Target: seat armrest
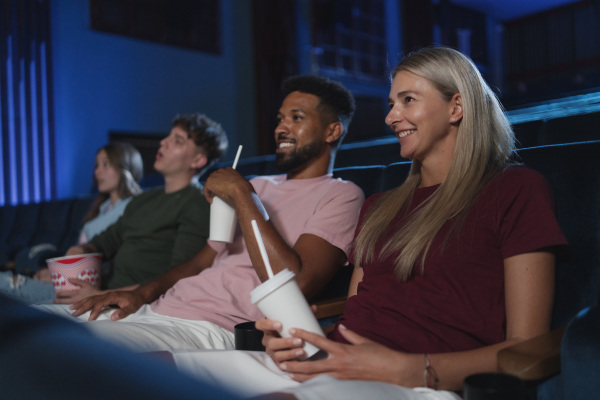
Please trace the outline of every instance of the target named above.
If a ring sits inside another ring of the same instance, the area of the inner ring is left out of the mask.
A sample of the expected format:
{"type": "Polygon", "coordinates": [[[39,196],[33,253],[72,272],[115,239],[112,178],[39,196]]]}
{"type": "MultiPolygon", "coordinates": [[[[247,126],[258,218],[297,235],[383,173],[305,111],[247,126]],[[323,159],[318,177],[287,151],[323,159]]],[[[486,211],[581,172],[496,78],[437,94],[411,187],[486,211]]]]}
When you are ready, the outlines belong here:
{"type": "Polygon", "coordinates": [[[323,299],[314,303],[317,307],[316,317],[319,319],[340,315],[344,312],[344,310],[347,298],[346,296],[342,296],[334,298],[328,299],[323,299]]]}
{"type": "Polygon", "coordinates": [[[560,347],[565,328],[563,327],[503,349],[498,352],[497,362],[499,372],[513,375],[523,380],[537,380],[547,378],[559,372],[560,370],[560,347]]]}

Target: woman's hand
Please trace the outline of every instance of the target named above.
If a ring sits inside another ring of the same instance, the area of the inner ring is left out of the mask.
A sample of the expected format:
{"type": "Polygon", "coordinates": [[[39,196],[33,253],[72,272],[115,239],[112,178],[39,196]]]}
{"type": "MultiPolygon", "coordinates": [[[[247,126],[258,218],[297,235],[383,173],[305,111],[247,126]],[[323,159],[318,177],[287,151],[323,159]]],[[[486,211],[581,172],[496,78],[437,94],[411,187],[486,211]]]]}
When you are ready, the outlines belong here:
{"type": "Polygon", "coordinates": [[[51,276],[50,272],[48,268],[43,268],[39,270],[33,275],[33,278],[39,280],[43,282],[52,282],[51,276]]]}
{"type": "Polygon", "coordinates": [[[76,245],[71,247],[70,247],[65,254],[65,256],[77,255],[86,253],[86,252],[85,248],[81,245],[76,245]]]}
{"type": "Polygon", "coordinates": [[[53,303],[60,304],[72,304],[80,301],[89,297],[101,294],[103,292],[92,285],[82,280],[75,278],[69,278],[68,281],[72,284],[79,287],[79,289],[72,290],[68,291],[61,291],[56,293],[56,297],[53,303]]]}
{"type": "Polygon", "coordinates": [[[302,348],[304,343],[301,339],[293,337],[283,338],[279,335],[279,332],[282,328],[282,324],[278,321],[266,319],[261,319],[256,321],[255,325],[257,329],[261,330],[264,334],[262,342],[268,355],[279,365],[281,362],[293,360],[299,360],[306,354],[302,348]]]}
{"type": "Polygon", "coordinates": [[[76,245],[69,248],[64,256],[78,255],[82,254],[95,253],[99,251],[97,249],[93,244],[89,243],[81,243],[83,244],[76,245]]]}
{"type": "MultiPolygon", "coordinates": [[[[306,355],[303,349],[304,341],[298,338],[291,337],[289,338],[282,338],[279,333],[282,328],[282,324],[278,321],[267,319],[266,318],[255,321],[255,327],[264,333],[262,343],[267,353],[277,364],[284,361],[293,360],[301,360],[306,359],[306,355]]],[[[317,311],[317,305],[311,305],[310,308],[315,315],[317,311]]]]}
{"type": "Polygon", "coordinates": [[[423,386],[423,373],[424,363],[422,354],[409,354],[397,352],[363,337],[351,331],[340,325],[338,329],[342,335],[350,344],[344,344],[332,341],[316,334],[299,329],[289,330],[294,338],[311,343],[329,354],[325,360],[309,361],[297,361],[289,359],[278,364],[281,369],[289,373],[294,380],[302,382],[322,374],[326,374],[338,379],[370,380],[402,385],[408,387],[423,386]]]}

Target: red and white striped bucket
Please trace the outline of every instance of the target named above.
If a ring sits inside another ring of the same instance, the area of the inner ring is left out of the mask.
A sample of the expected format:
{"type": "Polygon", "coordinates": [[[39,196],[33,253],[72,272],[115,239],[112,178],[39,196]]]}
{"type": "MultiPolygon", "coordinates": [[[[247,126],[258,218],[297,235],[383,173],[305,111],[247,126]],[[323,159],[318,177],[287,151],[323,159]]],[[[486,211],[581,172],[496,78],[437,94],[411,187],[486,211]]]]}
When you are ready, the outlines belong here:
{"type": "Polygon", "coordinates": [[[86,282],[96,287],[100,287],[102,257],[102,253],[85,254],[59,257],[46,260],[51,276],[55,291],[72,290],[79,289],[79,287],[72,284],[67,280],[70,278],[76,278],[86,282]]]}

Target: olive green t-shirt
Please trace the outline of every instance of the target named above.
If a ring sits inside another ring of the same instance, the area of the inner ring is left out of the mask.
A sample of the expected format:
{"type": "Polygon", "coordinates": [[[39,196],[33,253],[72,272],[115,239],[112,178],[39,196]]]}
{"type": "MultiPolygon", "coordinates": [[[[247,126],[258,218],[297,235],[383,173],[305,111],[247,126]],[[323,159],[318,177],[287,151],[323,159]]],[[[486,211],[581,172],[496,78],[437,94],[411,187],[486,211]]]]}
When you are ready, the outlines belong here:
{"type": "Polygon", "coordinates": [[[105,258],[113,261],[113,267],[108,279],[102,286],[112,289],[138,284],[143,284],[161,275],[171,268],[191,258],[204,247],[209,234],[209,205],[198,186],[191,185],[176,192],[167,194],[163,189],[152,189],[134,198],[127,206],[121,218],[104,232],[94,237],[90,242],[102,252],[105,258]]]}

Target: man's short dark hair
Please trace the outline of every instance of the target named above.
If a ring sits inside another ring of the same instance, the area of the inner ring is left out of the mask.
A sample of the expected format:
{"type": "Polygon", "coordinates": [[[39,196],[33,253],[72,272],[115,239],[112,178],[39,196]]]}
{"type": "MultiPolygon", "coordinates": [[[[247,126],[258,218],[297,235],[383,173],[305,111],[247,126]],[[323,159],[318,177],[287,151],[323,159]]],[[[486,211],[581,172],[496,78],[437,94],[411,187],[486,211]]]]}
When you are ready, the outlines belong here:
{"type": "Polygon", "coordinates": [[[333,145],[337,148],[347,133],[348,127],[352,119],[355,109],[355,101],[352,93],[339,83],[326,78],[312,75],[304,75],[291,77],[285,80],[282,85],[282,91],[285,97],[294,91],[315,95],[321,100],[317,109],[321,115],[323,122],[327,124],[334,122],[340,122],[343,127],[343,132],[339,139],[333,145]]]}
{"type": "Polygon", "coordinates": [[[207,160],[207,165],[197,172],[200,174],[207,170],[221,158],[227,150],[228,146],[228,139],[226,134],[221,125],[203,114],[199,113],[181,114],[176,116],[173,121],[173,127],[180,127],[188,133],[188,137],[193,140],[196,146],[202,148],[207,160]]]}

